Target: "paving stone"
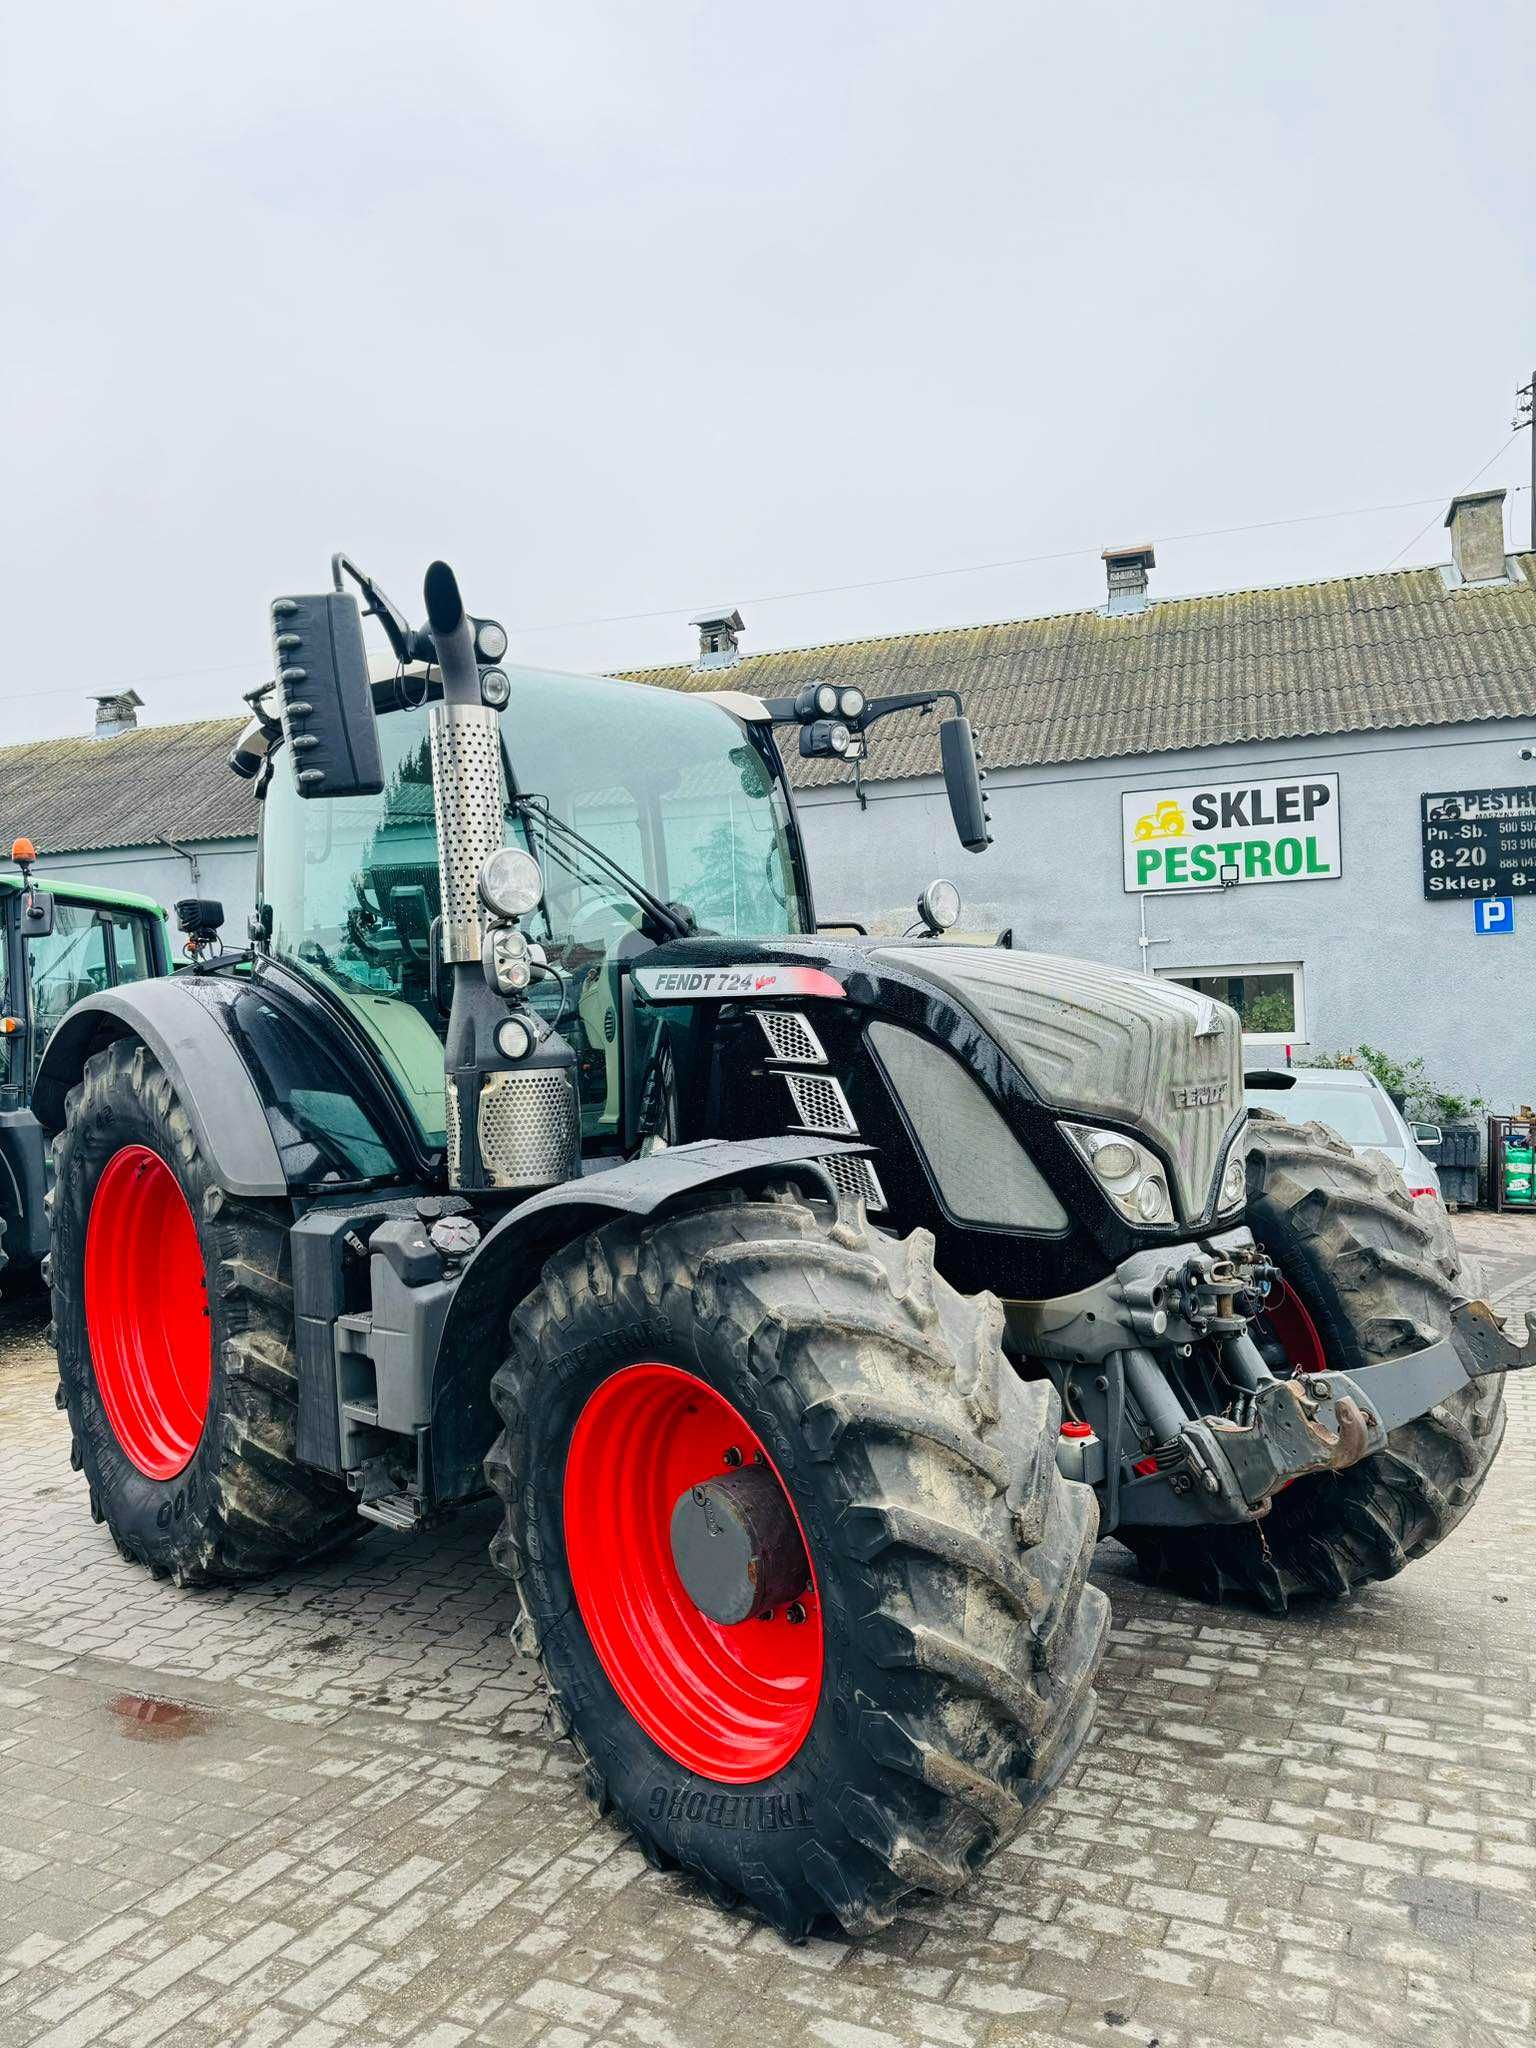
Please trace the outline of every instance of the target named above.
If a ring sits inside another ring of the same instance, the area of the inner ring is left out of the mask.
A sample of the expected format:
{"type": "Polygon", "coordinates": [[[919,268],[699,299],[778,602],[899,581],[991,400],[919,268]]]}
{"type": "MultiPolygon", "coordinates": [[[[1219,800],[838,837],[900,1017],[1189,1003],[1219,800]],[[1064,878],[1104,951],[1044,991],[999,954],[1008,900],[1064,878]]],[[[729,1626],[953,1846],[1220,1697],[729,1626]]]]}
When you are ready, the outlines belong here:
{"type": "Polygon", "coordinates": [[[0,1350],[0,1486],[7,1504],[6,1575],[0,1590],[0,2048],[649,2048],[923,2048],[1141,2048],[1348,2047],[1433,2039],[1439,2048],[1529,2048],[1536,1900],[1536,1374],[1510,1387],[1509,1435],[1482,1502],[1435,1555],[1342,1608],[1302,1608],[1286,1619],[1207,1609],[1141,1586],[1122,1550],[1102,1545],[1094,1571],[1117,1617],[1097,1729],[1053,1801],[957,1902],[912,1901],[892,1927],[864,1945],[822,1938],[792,1950],[748,1915],[724,1916],[682,1877],[653,1874],[618,1827],[590,1813],[569,1751],[546,1736],[535,1671],[510,1645],[511,1594],[485,1557],[495,1511],[477,1505],[413,1544],[375,1535],[312,1571],[206,1594],[184,1591],[123,1566],[72,1477],[38,1319],[29,1342],[0,1350]],[[196,1732],[165,1740],[133,1714],[144,1697],[191,1708],[196,1732]]]}

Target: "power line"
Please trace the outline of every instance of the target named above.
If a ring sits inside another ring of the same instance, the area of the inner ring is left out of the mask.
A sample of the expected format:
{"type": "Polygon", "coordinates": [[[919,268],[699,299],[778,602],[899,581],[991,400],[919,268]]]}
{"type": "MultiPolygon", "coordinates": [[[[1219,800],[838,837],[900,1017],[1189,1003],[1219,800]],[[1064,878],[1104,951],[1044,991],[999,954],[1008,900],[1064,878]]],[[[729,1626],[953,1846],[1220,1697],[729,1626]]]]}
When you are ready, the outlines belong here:
{"type": "MultiPolygon", "coordinates": [[[[753,595],[739,601],[752,607],[1049,563],[1098,556],[1102,550],[1091,545],[849,582],[753,595]]],[[[1203,540],[1446,504],[1445,493],[1411,499],[1175,533],[1159,539],[1161,545],[1203,540]]],[[[237,662],[122,678],[86,689],[82,686],[6,692],[6,700],[85,695],[103,695],[130,688],[204,676],[259,671],[264,665],[253,658],[237,662]]],[[[629,612],[508,626],[510,636],[675,618],[688,612],[686,603],[629,612]]],[[[1434,523],[1433,516],[1392,560],[1391,567],[1434,523]]],[[[1509,447],[1508,442],[1470,480],[1475,483],[1509,447]]],[[[1514,492],[1532,488],[1521,484],[1514,492]]]]}

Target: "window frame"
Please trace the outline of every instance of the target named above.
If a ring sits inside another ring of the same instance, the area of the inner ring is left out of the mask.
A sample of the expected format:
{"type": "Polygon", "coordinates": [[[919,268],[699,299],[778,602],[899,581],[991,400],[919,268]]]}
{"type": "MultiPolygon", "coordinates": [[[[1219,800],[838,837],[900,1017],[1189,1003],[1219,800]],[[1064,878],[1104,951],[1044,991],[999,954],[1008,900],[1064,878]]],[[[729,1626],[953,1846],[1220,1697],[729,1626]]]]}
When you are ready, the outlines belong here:
{"type": "Polygon", "coordinates": [[[1247,975],[1260,976],[1289,975],[1291,979],[1294,1028],[1289,1031],[1250,1031],[1244,1028],[1241,1034],[1244,1044],[1265,1045],[1309,1044],[1305,983],[1305,963],[1298,960],[1268,962],[1212,963],[1175,966],[1160,962],[1152,969],[1156,978],[1188,984],[1193,979],[1217,976],[1227,977],[1247,975]]]}

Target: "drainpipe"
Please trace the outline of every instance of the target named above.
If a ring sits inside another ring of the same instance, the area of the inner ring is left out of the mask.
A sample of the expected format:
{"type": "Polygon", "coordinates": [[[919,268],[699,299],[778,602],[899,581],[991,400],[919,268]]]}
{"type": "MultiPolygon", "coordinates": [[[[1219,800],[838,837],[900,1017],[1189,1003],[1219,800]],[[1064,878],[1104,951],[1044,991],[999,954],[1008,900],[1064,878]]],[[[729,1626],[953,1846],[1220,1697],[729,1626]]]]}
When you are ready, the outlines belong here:
{"type": "Polygon", "coordinates": [[[199,860],[196,853],[162,834],[155,843],[162,845],[187,861],[190,871],[193,895],[200,894],[200,871],[199,860]]]}

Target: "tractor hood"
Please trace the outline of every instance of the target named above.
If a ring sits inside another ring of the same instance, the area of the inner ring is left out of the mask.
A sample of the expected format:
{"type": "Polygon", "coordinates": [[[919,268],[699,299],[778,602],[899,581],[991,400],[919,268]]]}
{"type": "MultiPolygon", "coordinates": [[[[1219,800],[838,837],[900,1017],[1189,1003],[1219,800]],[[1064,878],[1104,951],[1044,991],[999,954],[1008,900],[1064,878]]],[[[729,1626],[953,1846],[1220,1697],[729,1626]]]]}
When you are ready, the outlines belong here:
{"type": "MultiPolygon", "coordinates": [[[[634,978],[640,995],[653,1002],[778,1004],[790,999],[845,999],[861,1009],[922,1025],[913,1001],[926,991],[951,1017],[958,1009],[978,1027],[1046,1109],[1086,1121],[1129,1126],[1144,1135],[1169,1163],[1177,1209],[1187,1224],[1209,1213],[1232,1132],[1244,1121],[1239,1023],[1234,1011],[1179,984],[1071,958],[943,942],[894,943],[801,937],[754,941],[699,937],[657,949],[638,963],[634,978]]],[[[945,1036],[945,1026],[934,1017],[926,1027],[945,1036]]]]}
{"type": "Polygon", "coordinates": [[[1232,1130],[1244,1118],[1239,1021],[1232,1010],[1179,984],[1067,957],[953,945],[920,944],[879,948],[871,954],[871,965],[889,965],[931,983],[975,1017],[1048,1106],[1083,1118],[1128,1124],[1147,1135],[1172,1164],[1179,1212],[1190,1220],[1207,1209],[1232,1130]]]}

